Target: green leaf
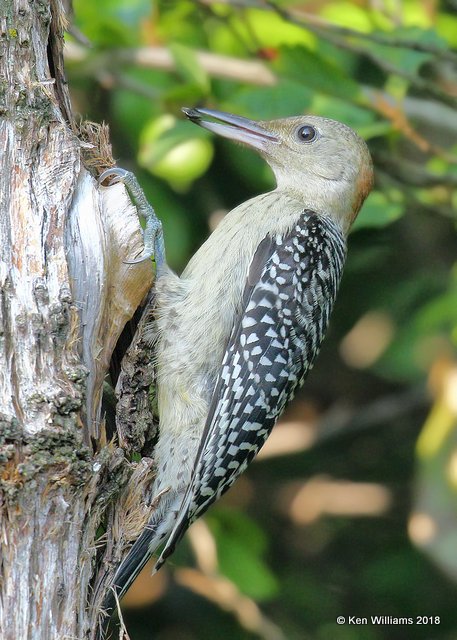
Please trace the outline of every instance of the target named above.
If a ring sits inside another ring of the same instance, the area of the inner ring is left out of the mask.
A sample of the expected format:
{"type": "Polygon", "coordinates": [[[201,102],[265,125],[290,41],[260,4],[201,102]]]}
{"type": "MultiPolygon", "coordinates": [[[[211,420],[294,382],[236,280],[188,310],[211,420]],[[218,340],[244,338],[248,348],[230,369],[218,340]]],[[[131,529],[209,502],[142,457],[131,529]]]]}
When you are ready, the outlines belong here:
{"type": "MultiPolygon", "coordinates": [[[[311,105],[310,112],[319,114],[320,116],[340,120],[349,126],[359,131],[364,128],[368,129],[374,125],[381,123],[375,121],[376,116],[372,110],[364,108],[341,99],[320,94],[315,94],[311,105]]],[[[391,127],[389,122],[389,128],[391,127]]]]}
{"type": "Polygon", "coordinates": [[[260,9],[252,8],[254,9],[248,9],[233,20],[233,25],[249,39],[254,38],[256,45],[260,48],[276,48],[282,45],[303,45],[307,47],[311,47],[315,45],[316,37],[308,31],[299,26],[285,20],[274,12],[270,12],[260,9]]]}
{"type": "Polygon", "coordinates": [[[440,36],[438,32],[431,28],[422,28],[415,26],[405,26],[403,27],[397,27],[394,32],[388,33],[384,32],[380,32],[384,39],[389,40],[397,44],[402,41],[407,44],[412,43],[416,43],[424,45],[429,45],[435,48],[444,51],[448,49],[447,43],[442,36],[440,36]]]}
{"type": "MultiPolygon", "coordinates": [[[[423,63],[433,58],[433,54],[415,50],[407,46],[403,47],[397,45],[393,46],[371,42],[369,46],[370,51],[396,68],[411,74],[416,74],[423,63]]],[[[446,43],[435,31],[421,29],[417,27],[397,28],[394,33],[390,33],[380,32],[384,39],[390,39],[397,44],[402,41],[414,43],[415,42],[426,45],[429,45],[446,50],[446,43]]]]}
{"type": "Polygon", "coordinates": [[[338,0],[337,2],[329,2],[324,4],[321,12],[322,16],[330,22],[335,24],[353,29],[365,33],[371,31],[372,16],[369,12],[355,3],[338,0]]]}
{"type": "MultiPolygon", "coordinates": [[[[206,48],[207,44],[206,25],[196,5],[195,1],[191,0],[167,1],[154,3],[155,8],[154,23],[154,30],[158,37],[158,40],[165,43],[178,42],[193,48],[206,48]]],[[[151,6],[151,0],[148,1],[151,6]]]]}
{"type": "Polygon", "coordinates": [[[141,19],[151,14],[151,6],[149,0],[133,0],[126,5],[125,0],[97,0],[97,2],[89,2],[82,0],[76,0],[73,4],[77,27],[94,43],[118,47],[123,44],[135,45],[139,39],[139,26],[141,19]]]}
{"type": "Polygon", "coordinates": [[[167,114],[153,120],[145,127],[141,135],[140,146],[138,157],[139,164],[147,169],[153,174],[166,180],[178,190],[186,189],[192,182],[206,171],[213,157],[213,146],[206,131],[192,126],[188,123],[176,120],[172,115],[167,114]]]}
{"type": "Polygon", "coordinates": [[[417,314],[415,320],[415,324],[418,330],[425,335],[433,333],[436,334],[449,334],[455,341],[457,329],[457,264],[452,271],[448,289],[431,300],[427,304],[423,305],[417,314]]]}
{"type": "Polygon", "coordinates": [[[276,580],[266,565],[262,560],[253,550],[248,548],[244,545],[243,540],[231,540],[230,543],[219,546],[219,564],[221,572],[236,584],[240,591],[249,596],[257,600],[267,599],[272,597],[278,592],[278,586],[276,580]]]}
{"type": "Polygon", "coordinates": [[[285,46],[280,48],[280,55],[273,65],[274,69],[281,75],[298,82],[308,89],[312,89],[321,93],[341,98],[345,100],[364,103],[364,99],[360,87],[356,82],[346,75],[336,66],[303,47],[297,46],[293,47],[285,46]]]}
{"type": "Polygon", "coordinates": [[[158,96],[154,100],[147,95],[143,95],[129,89],[119,88],[111,93],[111,107],[116,121],[115,130],[122,133],[122,139],[127,138],[130,145],[136,148],[138,137],[142,130],[153,116],[158,116],[163,112],[159,99],[162,94],[170,85],[170,77],[161,72],[127,67],[122,71],[126,78],[131,80],[133,85],[144,86],[151,94],[155,92],[158,96]]]}
{"type": "Polygon", "coordinates": [[[218,143],[223,149],[223,154],[225,161],[229,164],[231,169],[237,175],[237,180],[249,189],[249,193],[252,193],[253,184],[257,192],[262,192],[270,190],[275,187],[275,179],[272,171],[268,164],[252,149],[238,147],[228,140],[222,140],[218,143]]]}
{"type": "Polygon", "coordinates": [[[422,269],[416,267],[413,273],[404,276],[392,285],[388,286],[383,295],[383,305],[388,309],[397,328],[393,340],[374,368],[377,374],[384,376],[388,379],[400,381],[411,381],[423,378],[436,356],[436,344],[448,340],[443,333],[451,324],[446,325],[446,317],[433,327],[432,321],[437,319],[432,310],[429,318],[422,319],[422,310],[433,304],[443,293],[445,283],[442,272],[430,269],[430,265],[426,264],[422,269]]]}
{"type": "Polygon", "coordinates": [[[269,119],[280,118],[304,113],[311,102],[312,96],[312,92],[301,84],[295,81],[286,79],[280,79],[276,85],[271,87],[243,87],[232,95],[226,108],[256,119],[269,119]]]}
{"type": "Polygon", "coordinates": [[[266,546],[266,540],[262,530],[250,519],[246,515],[234,510],[219,508],[208,520],[216,538],[220,571],[237,585],[241,592],[258,600],[270,598],[276,594],[278,590],[277,581],[263,559],[266,546]]]}
{"type": "Polygon", "coordinates": [[[386,195],[379,191],[374,191],[368,197],[363,207],[352,228],[353,231],[361,228],[376,227],[383,227],[397,220],[403,215],[404,210],[403,203],[397,202],[389,201],[386,195]]]}
{"type": "Polygon", "coordinates": [[[179,83],[181,84],[176,84],[169,90],[164,93],[163,96],[164,101],[170,111],[179,111],[183,105],[192,105],[200,102],[205,98],[206,93],[202,91],[201,87],[195,84],[187,83],[179,83]]]}
{"type": "Polygon", "coordinates": [[[201,65],[193,49],[184,45],[176,43],[169,44],[169,49],[175,62],[178,72],[184,80],[187,80],[190,84],[194,84],[200,88],[204,94],[208,94],[210,90],[210,80],[208,75],[201,65]]]}
{"type": "Polygon", "coordinates": [[[243,540],[245,546],[255,550],[261,555],[267,550],[267,541],[263,531],[254,520],[244,513],[237,510],[219,506],[215,512],[216,517],[213,521],[209,515],[208,518],[214,533],[220,539],[227,535],[230,538],[243,540]]]}
{"type": "Polygon", "coordinates": [[[448,46],[454,47],[457,46],[457,16],[454,14],[444,12],[437,15],[436,22],[437,29],[440,37],[446,42],[448,46]]]}

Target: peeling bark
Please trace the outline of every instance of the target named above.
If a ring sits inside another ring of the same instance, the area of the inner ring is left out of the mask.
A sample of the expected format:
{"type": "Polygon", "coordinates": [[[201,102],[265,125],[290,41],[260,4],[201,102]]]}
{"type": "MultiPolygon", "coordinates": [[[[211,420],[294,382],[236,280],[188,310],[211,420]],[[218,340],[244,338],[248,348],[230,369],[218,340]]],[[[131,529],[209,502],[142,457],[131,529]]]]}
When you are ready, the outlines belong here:
{"type": "MultiPolygon", "coordinates": [[[[103,387],[113,350],[122,331],[146,297],[152,283],[152,263],[125,264],[142,250],[142,237],[137,215],[122,185],[101,189],[83,162],[84,148],[73,121],[63,70],[62,54],[64,18],[61,0],[4,0],[0,12],[0,417],[0,637],[4,640],[71,640],[93,637],[98,612],[97,607],[112,567],[147,519],[140,497],[146,494],[153,472],[150,458],[132,464],[122,449],[107,441],[102,406],[103,387]]],[[[144,443],[144,435],[129,436],[131,423],[124,427],[119,419],[124,442],[144,443]]],[[[150,371],[140,391],[144,395],[152,376],[150,371]]],[[[97,128],[92,143],[97,146],[97,128]]]]}

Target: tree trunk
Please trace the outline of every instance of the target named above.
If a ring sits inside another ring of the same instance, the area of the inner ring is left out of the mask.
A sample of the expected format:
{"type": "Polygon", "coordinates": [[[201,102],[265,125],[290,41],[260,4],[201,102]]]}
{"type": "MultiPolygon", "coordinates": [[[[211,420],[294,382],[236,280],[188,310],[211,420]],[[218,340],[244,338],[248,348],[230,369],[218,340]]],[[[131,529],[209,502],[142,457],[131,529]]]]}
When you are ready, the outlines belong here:
{"type": "MultiPolygon", "coordinates": [[[[102,406],[103,385],[117,338],[152,286],[152,263],[125,264],[140,252],[142,240],[137,215],[122,185],[100,188],[87,167],[102,169],[110,165],[104,129],[93,126],[77,131],[71,115],[62,62],[64,16],[61,0],[2,0],[0,56],[0,330],[0,637],[4,640],[71,640],[93,637],[104,587],[114,565],[149,517],[141,498],[151,480],[151,462],[147,457],[137,464],[129,462],[123,450],[108,442],[102,406]]],[[[122,383],[124,416],[133,392],[145,408],[150,375],[147,361],[132,382],[122,383]]],[[[140,432],[131,438],[138,445],[151,423],[119,425],[127,447],[131,430],[140,432]]]]}

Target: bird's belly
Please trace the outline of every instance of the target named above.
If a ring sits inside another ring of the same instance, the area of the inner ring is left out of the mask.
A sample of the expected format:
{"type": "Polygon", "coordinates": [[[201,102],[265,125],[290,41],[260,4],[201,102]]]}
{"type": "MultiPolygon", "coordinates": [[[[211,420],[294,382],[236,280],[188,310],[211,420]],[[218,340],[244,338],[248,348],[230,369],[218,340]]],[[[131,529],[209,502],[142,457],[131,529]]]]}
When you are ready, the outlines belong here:
{"type": "MultiPolygon", "coordinates": [[[[232,265],[215,265],[208,277],[185,283],[182,295],[169,297],[164,293],[160,301],[159,336],[157,347],[157,381],[161,439],[168,431],[179,437],[199,438],[204,428],[209,406],[228,340],[239,311],[245,278],[239,278],[232,265]],[[230,291],[230,295],[224,295],[223,289],[230,291]]],[[[238,260],[237,269],[242,262],[247,262],[238,260]]]]}

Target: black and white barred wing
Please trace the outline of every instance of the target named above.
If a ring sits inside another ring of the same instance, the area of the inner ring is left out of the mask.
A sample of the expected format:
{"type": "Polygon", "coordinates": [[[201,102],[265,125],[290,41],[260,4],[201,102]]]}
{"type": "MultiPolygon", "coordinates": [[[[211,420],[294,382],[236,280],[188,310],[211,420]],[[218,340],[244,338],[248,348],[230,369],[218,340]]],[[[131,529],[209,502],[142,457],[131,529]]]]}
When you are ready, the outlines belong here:
{"type": "Polygon", "coordinates": [[[258,248],[252,262],[243,297],[243,309],[229,339],[212,400],[202,440],[196,460],[193,481],[186,494],[174,529],[158,562],[157,568],[171,553],[188,526],[228,489],[249,464],[265,442],[279,416],[312,365],[322,341],[339,284],[345,257],[345,241],[335,222],[306,211],[288,235],[265,238],[258,248]]]}

